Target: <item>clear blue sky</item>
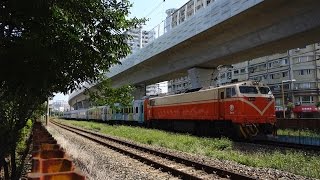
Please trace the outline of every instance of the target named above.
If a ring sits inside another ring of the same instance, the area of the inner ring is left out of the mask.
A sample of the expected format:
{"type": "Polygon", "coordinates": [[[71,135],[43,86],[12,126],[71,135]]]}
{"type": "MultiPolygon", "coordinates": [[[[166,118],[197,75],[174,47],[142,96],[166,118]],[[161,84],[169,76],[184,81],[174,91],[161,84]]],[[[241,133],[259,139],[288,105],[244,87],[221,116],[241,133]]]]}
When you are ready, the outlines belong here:
{"type": "Polygon", "coordinates": [[[185,4],[189,0],[147,0],[149,1],[143,0],[132,0],[133,6],[131,9],[131,12],[130,17],[135,17],[140,18],[144,17],[149,18],[149,20],[146,24],[145,30],[150,30],[157,25],[166,18],[166,13],[164,12],[168,9],[173,8],[179,9],[178,8],[185,4]]]}
{"type": "MultiPolygon", "coordinates": [[[[130,0],[133,4],[133,6],[130,10],[131,13],[129,17],[134,17],[141,18],[145,17],[150,19],[146,22],[146,26],[142,29],[149,30],[150,30],[159,24],[166,18],[166,13],[164,12],[168,9],[173,8],[177,8],[177,9],[189,1],[190,0],[164,0],[166,1],[160,0],[130,0]]],[[[64,95],[59,93],[54,96],[53,101],[62,100],[68,101],[68,95],[64,96],[64,95]]]]}

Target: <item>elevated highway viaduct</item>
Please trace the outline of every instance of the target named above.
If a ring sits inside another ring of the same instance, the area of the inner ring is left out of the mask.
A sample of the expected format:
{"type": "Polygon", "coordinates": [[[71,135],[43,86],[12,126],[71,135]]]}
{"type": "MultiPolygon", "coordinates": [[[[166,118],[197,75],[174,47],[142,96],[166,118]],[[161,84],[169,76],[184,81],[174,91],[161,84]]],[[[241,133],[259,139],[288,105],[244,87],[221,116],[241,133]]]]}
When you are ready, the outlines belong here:
{"type": "MultiPolygon", "coordinates": [[[[122,65],[112,67],[106,75],[112,80],[114,88],[127,84],[132,84],[143,88],[143,85],[155,83],[186,75],[188,71],[193,68],[204,69],[214,69],[220,65],[237,63],[243,61],[283,51],[289,49],[303,46],[320,41],[320,12],[317,7],[320,7],[320,1],[316,0],[218,0],[196,13],[163,35],[135,53],[130,55],[122,61],[122,65]]],[[[69,104],[72,105],[86,98],[80,90],[69,97],[69,104]]]]}

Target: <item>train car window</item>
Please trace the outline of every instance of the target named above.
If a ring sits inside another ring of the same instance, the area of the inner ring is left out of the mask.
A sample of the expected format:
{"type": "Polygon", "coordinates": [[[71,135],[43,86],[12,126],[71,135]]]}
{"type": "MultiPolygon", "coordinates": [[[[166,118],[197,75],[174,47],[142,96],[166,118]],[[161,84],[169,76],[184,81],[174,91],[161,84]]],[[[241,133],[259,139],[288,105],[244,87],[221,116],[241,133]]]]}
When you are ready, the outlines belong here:
{"type": "Polygon", "coordinates": [[[224,92],[220,92],[220,99],[224,99],[224,92]]]}
{"type": "Polygon", "coordinates": [[[240,93],[249,94],[258,94],[258,91],[256,87],[254,86],[239,86],[240,93]]]}
{"type": "Polygon", "coordinates": [[[230,98],[231,96],[231,88],[226,88],[226,98],[230,98]]]}
{"type": "Polygon", "coordinates": [[[236,94],[235,88],[233,86],[231,89],[231,96],[235,96],[236,94]]]}
{"type": "Polygon", "coordinates": [[[259,90],[261,94],[271,94],[271,90],[267,87],[259,87],[259,90]]]}
{"type": "Polygon", "coordinates": [[[136,113],[138,113],[138,107],[136,107],[136,113]]]}
{"type": "Polygon", "coordinates": [[[236,95],[235,88],[233,87],[229,88],[226,88],[226,98],[228,98],[232,97],[236,95]]]}

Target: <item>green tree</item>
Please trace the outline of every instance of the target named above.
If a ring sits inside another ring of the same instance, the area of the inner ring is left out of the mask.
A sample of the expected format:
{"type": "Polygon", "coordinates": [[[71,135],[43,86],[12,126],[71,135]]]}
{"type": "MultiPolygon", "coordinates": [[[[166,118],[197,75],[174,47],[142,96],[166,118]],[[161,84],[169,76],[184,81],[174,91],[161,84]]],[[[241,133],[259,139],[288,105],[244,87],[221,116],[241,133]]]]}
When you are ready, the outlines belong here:
{"type": "Polygon", "coordinates": [[[30,118],[33,122],[34,122],[39,119],[46,114],[47,108],[47,107],[46,103],[43,103],[39,105],[33,112],[30,118]]]}
{"type": "MultiPolygon", "coordinates": [[[[123,32],[140,25],[145,19],[128,18],[131,3],[127,0],[118,1],[114,0],[82,0],[60,1],[50,0],[46,1],[36,0],[27,1],[9,0],[1,0],[0,5],[0,108],[0,144],[8,146],[0,148],[0,167],[5,156],[10,153],[13,159],[19,130],[23,128],[35,110],[55,92],[67,93],[81,86],[83,82],[94,82],[98,80],[99,75],[107,71],[110,66],[120,63],[119,59],[124,58],[131,51],[125,41],[130,37],[123,32]]],[[[13,161],[12,174],[15,174],[15,165],[13,161]]],[[[11,179],[17,179],[13,175],[11,179]]]]}
{"type": "Polygon", "coordinates": [[[116,108],[115,104],[117,103],[124,107],[130,105],[134,99],[132,93],[134,89],[133,87],[129,85],[123,86],[119,88],[112,88],[111,85],[111,81],[108,79],[104,79],[100,81],[93,87],[95,88],[86,89],[85,94],[90,96],[89,97],[90,102],[92,102],[94,106],[98,106],[107,105],[114,109],[116,108]]]}

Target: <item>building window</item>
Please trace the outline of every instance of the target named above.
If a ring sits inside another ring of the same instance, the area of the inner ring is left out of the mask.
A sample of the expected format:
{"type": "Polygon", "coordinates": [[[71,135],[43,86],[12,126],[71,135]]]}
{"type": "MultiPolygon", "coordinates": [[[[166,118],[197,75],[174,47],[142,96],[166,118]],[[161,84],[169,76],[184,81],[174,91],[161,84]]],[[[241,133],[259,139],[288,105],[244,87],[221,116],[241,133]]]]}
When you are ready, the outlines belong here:
{"type": "Polygon", "coordinates": [[[271,91],[279,91],[281,87],[279,86],[281,85],[273,85],[275,86],[270,86],[271,91]]]}
{"type": "Polygon", "coordinates": [[[273,74],[270,74],[270,79],[279,79],[282,75],[282,73],[277,73],[273,74]]]}
{"type": "Polygon", "coordinates": [[[295,88],[298,89],[306,89],[315,88],[315,83],[307,82],[306,83],[302,83],[296,84],[295,88]]]}
{"type": "Polygon", "coordinates": [[[288,63],[288,59],[286,58],[285,57],[282,61],[283,66],[284,65],[287,65],[288,63]]]}
{"type": "Polygon", "coordinates": [[[311,74],[311,70],[309,69],[304,69],[306,70],[301,70],[299,71],[299,75],[306,75],[311,74]]]}
{"type": "Polygon", "coordinates": [[[300,86],[300,88],[305,88],[303,89],[310,88],[311,88],[311,83],[301,83],[300,86]]]}
{"type": "Polygon", "coordinates": [[[282,72],[282,77],[287,77],[288,75],[288,71],[284,72],[282,72]]]}
{"type": "Polygon", "coordinates": [[[313,96],[299,96],[298,98],[298,102],[301,102],[303,104],[310,104],[314,103],[314,99],[313,96]]]}
{"type": "Polygon", "coordinates": [[[227,72],[227,78],[230,79],[232,78],[232,73],[231,72],[227,72]]]}
{"type": "Polygon", "coordinates": [[[276,101],[276,105],[281,106],[282,106],[282,99],[280,98],[276,98],[275,101],[276,101]]]}
{"type": "Polygon", "coordinates": [[[265,70],[266,70],[267,65],[265,64],[261,64],[263,65],[259,65],[258,68],[260,71],[265,70]]]}
{"type": "Polygon", "coordinates": [[[282,108],[282,98],[276,98],[276,106],[281,106],[282,108]]]}
{"type": "Polygon", "coordinates": [[[254,73],[255,69],[254,67],[249,67],[248,70],[250,73],[254,73]]]}
{"type": "Polygon", "coordinates": [[[314,60],[314,57],[312,56],[301,56],[299,57],[294,57],[293,60],[294,63],[302,63],[312,61],[314,60]]]}
{"type": "Polygon", "coordinates": [[[288,90],[290,86],[289,84],[283,84],[283,88],[284,90],[288,90]]]}
{"type": "Polygon", "coordinates": [[[274,74],[270,74],[270,79],[274,79],[274,74]]]}
{"type": "Polygon", "coordinates": [[[268,75],[266,74],[264,75],[263,76],[264,79],[268,79],[268,75]]]}

